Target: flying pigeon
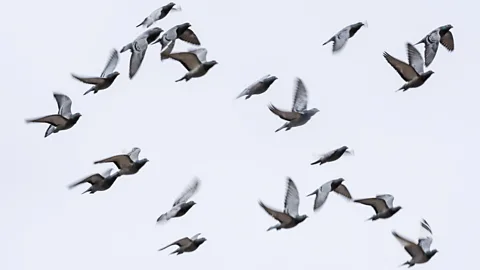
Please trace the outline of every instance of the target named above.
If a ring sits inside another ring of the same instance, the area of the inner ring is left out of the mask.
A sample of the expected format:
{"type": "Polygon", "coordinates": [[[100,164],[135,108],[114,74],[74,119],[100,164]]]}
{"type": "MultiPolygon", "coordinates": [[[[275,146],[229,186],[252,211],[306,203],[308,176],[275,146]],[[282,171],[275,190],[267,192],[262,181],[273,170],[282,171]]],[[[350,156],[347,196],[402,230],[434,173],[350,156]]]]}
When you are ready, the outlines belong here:
{"type": "Polygon", "coordinates": [[[184,80],[188,82],[190,79],[204,76],[211,68],[217,64],[217,61],[213,60],[214,61],[206,61],[207,50],[204,48],[197,48],[199,49],[190,50],[187,52],[173,53],[169,54],[168,58],[174,59],[182,64],[188,71],[183,77],[174,82],[178,82],[184,80]]]}
{"type": "Polygon", "coordinates": [[[335,53],[340,51],[346,44],[349,38],[352,38],[363,25],[367,26],[366,23],[359,22],[354,24],[347,26],[341,30],[322,45],[323,46],[329,43],[329,42],[333,42],[332,53],[335,53]]]}
{"type": "Polygon", "coordinates": [[[278,79],[276,76],[272,76],[268,74],[247,87],[237,96],[237,99],[243,96],[246,96],[245,99],[249,99],[252,95],[258,95],[263,93],[267,91],[273,82],[278,79]]]}
{"type": "Polygon", "coordinates": [[[311,165],[315,165],[317,164],[321,165],[326,163],[335,161],[337,160],[345,154],[349,155],[353,155],[354,152],[346,146],[343,146],[339,148],[331,151],[324,154],[316,161],[312,163],[311,164],[311,165]]]}
{"type": "Polygon", "coordinates": [[[261,201],[259,201],[259,205],[270,215],[275,219],[281,223],[270,227],[267,231],[274,229],[276,230],[293,228],[294,227],[305,220],[309,216],[305,215],[298,215],[299,203],[299,193],[297,188],[295,184],[291,178],[287,178],[287,188],[284,203],[284,211],[282,212],[272,209],[268,207],[261,201]]]}
{"type": "Polygon", "coordinates": [[[307,198],[309,196],[316,195],[314,205],[314,211],[318,211],[323,205],[327,199],[330,192],[334,191],[336,193],[341,195],[346,198],[350,200],[352,199],[351,195],[347,188],[343,183],[344,179],[343,178],[339,178],[327,182],[321,186],[316,190],[308,195],[307,194],[307,198]]]}
{"type": "Polygon", "coordinates": [[[163,31],[160,27],[155,27],[147,30],[136,38],[134,41],[126,45],[121,49],[120,54],[128,50],[131,52],[130,62],[129,69],[129,78],[132,79],[137,73],[140,66],[143,61],[145,55],[149,44],[150,44],[158,38],[163,31]]]}
{"type": "MultiPolygon", "coordinates": [[[[430,236],[423,238],[419,238],[417,243],[414,242],[405,238],[394,231],[391,232],[398,241],[404,246],[404,248],[409,254],[412,258],[400,266],[406,265],[410,268],[416,264],[420,264],[428,262],[438,251],[436,249],[430,250],[430,247],[434,239],[430,236]]],[[[423,228],[427,230],[431,234],[431,229],[428,223],[424,220],[422,220],[421,224],[423,228]]]]}
{"type": "Polygon", "coordinates": [[[110,188],[120,175],[118,172],[111,174],[112,169],[110,168],[103,172],[104,173],[99,173],[93,174],[87,177],[68,186],[69,190],[79,185],[84,183],[88,183],[92,185],[85,191],[82,194],[89,192],[91,194],[92,194],[98,191],[104,191],[110,188]]]}
{"type": "Polygon", "coordinates": [[[153,24],[157,21],[158,21],[164,18],[172,11],[181,11],[181,7],[173,2],[170,2],[170,3],[155,10],[139,24],[136,27],[144,26],[146,28],[150,27],[153,24]]]}
{"type": "Polygon", "coordinates": [[[172,209],[167,212],[163,214],[157,219],[157,223],[165,222],[172,218],[180,217],[186,214],[190,209],[192,207],[196,204],[194,201],[188,201],[198,190],[200,184],[200,180],[196,177],[192,182],[187,188],[174,203],[172,209]]]}
{"type": "Polygon", "coordinates": [[[374,221],[378,219],[386,219],[391,217],[399,211],[403,207],[399,206],[393,207],[394,196],[388,194],[384,194],[382,195],[378,195],[374,198],[358,199],[354,200],[354,202],[370,206],[374,209],[376,214],[366,220],[370,220],[374,221]]]}
{"type": "Polygon", "coordinates": [[[163,250],[171,246],[176,245],[179,247],[174,251],[169,254],[175,254],[179,255],[185,252],[191,252],[195,251],[198,247],[206,241],[206,239],[202,237],[203,238],[199,238],[197,237],[201,234],[199,233],[194,235],[191,239],[187,237],[185,237],[174,242],[158,250],[159,251],[163,250]]]}
{"type": "Polygon", "coordinates": [[[173,27],[164,33],[161,38],[152,43],[153,44],[160,42],[162,47],[161,48],[161,61],[168,58],[174,47],[176,39],[179,39],[191,44],[196,45],[201,45],[200,41],[194,32],[188,27],[191,27],[191,24],[187,22],[173,27]]]}
{"type": "Polygon", "coordinates": [[[408,60],[409,64],[397,59],[386,52],[383,53],[383,55],[389,64],[393,67],[406,83],[400,88],[397,91],[403,90],[404,92],[411,88],[416,88],[424,84],[427,80],[434,72],[430,70],[424,73],[424,64],[423,59],[421,55],[417,49],[411,44],[407,42],[407,50],[408,60]]]}
{"type": "Polygon", "coordinates": [[[149,160],[145,158],[140,160],[138,157],[141,150],[140,148],[135,147],[128,153],[114,156],[100,160],[94,162],[94,164],[113,162],[119,170],[119,175],[131,175],[137,173],[149,160]]]}
{"type": "Polygon", "coordinates": [[[452,32],[449,30],[454,27],[449,24],[437,28],[432,31],[421,40],[414,45],[421,44],[419,43],[424,43],[425,47],[424,55],[425,59],[425,66],[427,67],[431,64],[435,57],[440,43],[451,53],[454,49],[454,41],[452,32]]]}
{"type": "Polygon", "coordinates": [[[120,73],[116,71],[114,71],[118,63],[119,58],[119,54],[117,50],[113,49],[111,52],[109,59],[103,71],[99,77],[80,77],[74,74],[71,74],[74,78],[84,83],[89,84],[94,84],[89,90],[84,93],[85,96],[87,94],[92,91],[95,95],[99,90],[107,89],[114,81],[120,73]]]}
{"type": "Polygon", "coordinates": [[[284,120],[288,121],[274,132],[277,132],[283,129],[287,131],[294,127],[302,126],[309,121],[312,116],[319,112],[318,108],[307,109],[308,101],[308,94],[305,86],[303,82],[300,78],[296,78],[295,81],[296,86],[294,92],[293,103],[291,111],[285,111],[277,109],[274,105],[270,104],[269,107],[270,111],[284,120]]]}
{"type": "Polygon", "coordinates": [[[70,98],[63,94],[54,92],[53,95],[57,103],[58,109],[58,113],[34,119],[27,119],[25,123],[46,123],[50,124],[45,133],[44,137],[47,137],[53,133],[56,133],[62,130],[67,130],[74,126],[82,115],[79,113],[71,114],[71,108],[72,102],[70,98]]]}

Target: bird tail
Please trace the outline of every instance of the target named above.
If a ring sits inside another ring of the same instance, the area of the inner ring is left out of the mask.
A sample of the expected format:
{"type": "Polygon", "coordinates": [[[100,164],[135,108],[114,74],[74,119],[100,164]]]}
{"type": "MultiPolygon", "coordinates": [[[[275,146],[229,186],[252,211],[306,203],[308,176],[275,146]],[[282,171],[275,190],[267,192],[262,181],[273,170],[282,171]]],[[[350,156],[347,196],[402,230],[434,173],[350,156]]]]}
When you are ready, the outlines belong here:
{"type": "Polygon", "coordinates": [[[289,123],[288,121],[287,123],[286,123],[282,126],[276,130],[274,131],[277,132],[283,129],[288,127],[289,123]]]}
{"type": "Polygon", "coordinates": [[[318,189],[313,192],[307,195],[307,197],[317,194],[318,190],[318,189]]]}
{"type": "Polygon", "coordinates": [[[273,230],[274,229],[279,230],[279,226],[281,225],[278,224],[273,226],[272,226],[267,229],[267,231],[273,230]]]}
{"type": "Polygon", "coordinates": [[[95,91],[95,86],[93,86],[82,95],[87,95],[89,93],[93,91],[95,91]]]}
{"type": "Polygon", "coordinates": [[[120,50],[120,53],[122,53],[128,50],[131,50],[132,48],[132,44],[130,43],[126,45],[120,50]]]}
{"type": "Polygon", "coordinates": [[[84,194],[90,192],[91,193],[95,193],[93,192],[92,191],[90,187],[89,189],[88,189],[81,193],[84,194]]]}
{"type": "Polygon", "coordinates": [[[146,17],[141,23],[136,26],[137,27],[139,27],[146,23],[147,19],[146,17]]]}
{"type": "Polygon", "coordinates": [[[188,81],[186,77],[186,75],[181,78],[175,81],[175,82],[179,82],[185,79],[187,81],[188,81]]]}
{"type": "Polygon", "coordinates": [[[425,43],[426,42],[426,38],[424,37],[423,39],[413,45],[417,45],[421,43],[425,43]]]}
{"type": "Polygon", "coordinates": [[[323,164],[321,159],[320,159],[316,161],[311,163],[311,165],[316,165],[317,164],[322,165],[323,164]]]}
{"type": "Polygon", "coordinates": [[[372,220],[373,221],[374,216],[373,216],[369,218],[364,221],[368,221],[372,220]]]}
{"type": "Polygon", "coordinates": [[[322,46],[326,45],[327,44],[332,41],[333,41],[334,37],[331,38],[327,41],[322,44],[322,46]]]}
{"type": "Polygon", "coordinates": [[[409,261],[406,262],[398,266],[401,267],[405,265],[409,265],[409,268],[413,266],[414,265],[411,265],[409,261]]]}

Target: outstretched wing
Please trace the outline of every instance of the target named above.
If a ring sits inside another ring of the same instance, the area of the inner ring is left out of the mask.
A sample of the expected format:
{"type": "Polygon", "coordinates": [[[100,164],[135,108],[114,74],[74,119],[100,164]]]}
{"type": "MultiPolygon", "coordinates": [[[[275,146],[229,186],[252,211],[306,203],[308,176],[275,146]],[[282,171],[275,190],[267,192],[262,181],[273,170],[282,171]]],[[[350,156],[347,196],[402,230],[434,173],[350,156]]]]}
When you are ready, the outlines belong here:
{"type": "Polygon", "coordinates": [[[376,198],[383,200],[386,206],[387,207],[389,208],[393,208],[393,204],[394,198],[392,195],[388,194],[384,194],[380,195],[377,195],[376,198]]]}
{"type": "Polygon", "coordinates": [[[287,187],[284,202],[284,212],[288,214],[293,217],[294,217],[298,216],[299,204],[299,193],[297,188],[295,184],[291,178],[287,178],[287,187]]]}
{"type": "Polygon", "coordinates": [[[59,93],[54,92],[54,97],[57,103],[58,110],[58,114],[68,118],[70,117],[72,113],[71,112],[72,100],[66,95],[59,93]]]}
{"type": "Polygon", "coordinates": [[[259,205],[272,217],[278,221],[283,224],[285,224],[289,223],[292,219],[289,215],[283,212],[278,211],[273,209],[266,206],[263,202],[259,201],[259,205]]]}
{"type": "Polygon", "coordinates": [[[349,191],[345,185],[342,184],[337,187],[337,188],[333,190],[334,192],[341,195],[347,199],[352,199],[352,197],[349,191]]]}
{"type": "Polygon", "coordinates": [[[454,41],[452,32],[448,31],[441,37],[440,42],[447,50],[451,52],[452,51],[454,50],[454,41]]]}
{"type": "Polygon", "coordinates": [[[187,188],[174,203],[173,205],[175,208],[175,206],[186,202],[195,194],[198,189],[200,184],[200,180],[198,178],[194,178],[194,179],[192,182],[187,188]]]}
{"type": "Polygon", "coordinates": [[[420,74],[424,72],[424,67],[423,69],[424,63],[424,61],[420,53],[411,43],[407,43],[407,53],[408,59],[410,66],[412,66],[418,74],[420,74]]]}
{"type": "Polygon", "coordinates": [[[110,54],[109,58],[105,67],[102,73],[101,72],[101,77],[104,78],[108,75],[112,73],[115,69],[118,63],[119,58],[119,54],[117,50],[115,49],[113,49],[110,54]]]}
{"type": "Polygon", "coordinates": [[[288,121],[292,121],[298,119],[301,115],[300,113],[296,112],[291,112],[280,110],[277,108],[272,104],[270,104],[268,108],[269,108],[270,111],[282,119],[288,121]]]}
{"type": "Polygon", "coordinates": [[[302,112],[306,110],[307,109],[308,101],[308,94],[305,86],[303,82],[300,78],[296,78],[295,81],[296,86],[295,87],[295,91],[293,100],[292,111],[297,112],[302,112]]]}
{"type": "Polygon", "coordinates": [[[165,249],[169,247],[174,245],[178,245],[180,247],[188,246],[192,242],[188,237],[184,237],[184,238],[178,240],[164,247],[159,249],[158,251],[164,250],[165,249]]]}
{"type": "Polygon", "coordinates": [[[354,200],[354,202],[370,206],[375,210],[376,214],[383,212],[386,208],[386,206],[385,201],[377,198],[368,198],[364,199],[360,199],[354,200]]]}
{"type": "Polygon", "coordinates": [[[383,55],[386,60],[396,71],[401,77],[403,80],[407,82],[412,80],[413,79],[418,76],[418,74],[414,68],[408,64],[392,56],[386,52],[384,52],[383,55]]]}

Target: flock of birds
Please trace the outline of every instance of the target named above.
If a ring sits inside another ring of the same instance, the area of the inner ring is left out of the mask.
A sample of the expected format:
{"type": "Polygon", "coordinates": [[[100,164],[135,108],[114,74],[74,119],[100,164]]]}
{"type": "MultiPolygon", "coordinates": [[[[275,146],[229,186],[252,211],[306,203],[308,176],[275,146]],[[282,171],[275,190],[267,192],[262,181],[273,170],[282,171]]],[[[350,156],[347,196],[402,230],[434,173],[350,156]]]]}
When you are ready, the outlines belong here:
{"type": "MultiPolygon", "coordinates": [[[[172,2],[155,10],[138,25],[148,29],[121,49],[120,53],[130,51],[129,79],[132,79],[138,71],[145,56],[148,47],[157,43],[161,43],[160,61],[170,59],[178,61],[187,69],[187,73],[176,82],[204,76],[218,62],[206,60],[207,49],[200,47],[183,52],[172,52],[176,41],[181,40],[199,47],[200,41],[188,22],[174,26],[165,32],[159,27],[148,28],[165,17],[172,11],[180,11],[181,7],[172,2]]],[[[416,44],[406,43],[408,64],[384,52],[383,57],[398,73],[406,83],[396,91],[419,87],[427,81],[434,72],[430,70],[425,72],[424,67],[428,67],[434,60],[440,43],[449,51],[454,51],[454,42],[450,24],[434,29],[416,44]],[[415,46],[421,43],[425,44],[424,59],[415,46]]],[[[83,193],[92,193],[108,190],[120,176],[136,174],[149,160],[147,158],[139,159],[140,149],[135,147],[130,152],[113,156],[93,162],[96,164],[113,162],[118,170],[112,174],[112,169],[93,174],[68,186],[72,188],[84,183],[92,185],[83,193]]],[[[306,197],[315,195],[314,211],[318,211],[323,206],[332,191],[349,200],[372,207],[376,213],[367,220],[388,219],[397,213],[402,207],[393,205],[394,197],[388,193],[370,198],[353,200],[342,177],[327,182],[306,197]]],[[[306,124],[319,110],[315,108],[307,109],[308,95],[305,84],[300,78],[296,78],[292,110],[281,110],[270,104],[268,109],[286,122],[274,132],[286,130],[306,124]]],[[[293,180],[288,178],[283,211],[276,210],[259,201],[260,206],[279,223],[270,227],[267,231],[293,228],[307,219],[307,215],[299,215],[299,192],[293,180]]],[[[29,123],[45,123],[49,124],[44,136],[72,128],[81,117],[81,113],[71,113],[72,101],[66,94],[52,93],[58,105],[58,113],[38,118],[25,120],[29,123]]],[[[437,252],[436,248],[430,251],[432,230],[426,221],[422,219],[421,226],[430,236],[419,238],[417,242],[405,238],[394,231],[392,232],[412,258],[402,265],[412,266],[428,262],[437,252]]],[[[115,71],[119,58],[119,52],[114,49],[111,53],[105,68],[99,77],[83,77],[72,74],[75,79],[93,86],[83,94],[91,93],[95,94],[110,87],[120,73],[115,71]]],[[[157,223],[162,223],[185,215],[196,203],[189,199],[197,192],[201,181],[196,177],[174,203],[171,209],[158,217],[157,223]]],[[[333,42],[332,52],[337,53],[344,48],[348,40],[354,36],[365,23],[360,22],[345,27],[327,41],[323,45],[333,42]]],[[[192,237],[184,237],[160,249],[162,250],[174,245],[179,247],[170,254],[180,254],[194,251],[207,240],[197,234],[192,237]]],[[[237,97],[249,98],[266,92],[278,77],[266,75],[244,89],[237,97]]],[[[346,145],[322,155],[310,165],[320,165],[335,161],[345,155],[354,153],[346,145]]]]}

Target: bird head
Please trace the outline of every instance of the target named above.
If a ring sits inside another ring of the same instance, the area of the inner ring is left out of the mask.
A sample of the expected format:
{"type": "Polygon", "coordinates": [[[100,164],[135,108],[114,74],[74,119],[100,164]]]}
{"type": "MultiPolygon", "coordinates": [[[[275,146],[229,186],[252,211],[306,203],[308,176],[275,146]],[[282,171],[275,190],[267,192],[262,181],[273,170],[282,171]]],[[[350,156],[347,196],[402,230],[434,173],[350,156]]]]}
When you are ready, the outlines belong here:
{"type": "Polygon", "coordinates": [[[80,113],[76,113],[71,116],[71,120],[75,123],[77,122],[82,115],[80,113]]]}
{"type": "Polygon", "coordinates": [[[108,75],[110,77],[116,78],[116,77],[120,75],[121,74],[117,71],[114,72],[108,75]]]}
{"type": "Polygon", "coordinates": [[[182,34],[190,27],[191,27],[191,24],[187,22],[182,24],[181,24],[177,26],[177,35],[181,35],[182,34]]]}
{"type": "Polygon", "coordinates": [[[313,108],[309,110],[312,116],[319,112],[319,109],[315,108],[313,108]]]}
{"type": "Polygon", "coordinates": [[[395,214],[396,213],[403,208],[401,206],[397,206],[397,207],[392,208],[392,212],[395,214]]]}
{"type": "Polygon", "coordinates": [[[297,218],[298,222],[302,222],[308,218],[308,216],[306,215],[302,215],[297,218]]]}
{"type": "Polygon", "coordinates": [[[432,258],[438,251],[437,249],[434,249],[429,252],[427,253],[426,254],[428,258],[432,258]]]}
{"type": "Polygon", "coordinates": [[[185,208],[189,209],[195,205],[197,203],[193,201],[190,201],[185,204],[185,208]]]}
{"type": "Polygon", "coordinates": [[[139,160],[136,162],[138,165],[140,169],[142,167],[148,162],[150,161],[146,158],[139,160]]]}
{"type": "Polygon", "coordinates": [[[214,60],[212,61],[205,62],[204,65],[203,63],[205,69],[208,71],[210,69],[214,66],[218,64],[218,62],[214,60]]]}
{"type": "Polygon", "coordinates": [[[264,83],[270,85],[279,78],[275,77],[277,76],[272,76],[268,77],[267,79],[265,79],[264,83]]]}
{"type": "Polygon", "coordinates": [[[203,238],[196,239],[195,242],[197,245],[198,246],[200,246],[202,244],[206,241],[207,241],[207,239],[202,237],[203,238]]]}
{"type": "Polygon", "coordinates": [[[452,28],[454,27],[450,24],[448,24],[444,26],[443,25],[442,30],[443,30],[447,31],[451,29],[452,28]]]}
{"type": "Polygon", "coordinates": [[[331,189],[334,190],[337,188],[343,183],[344,179],[342,178],[337,178],[339,179],[332,180],[331,189]]]}
{"type": "Polygon", "coordinates": [[[434,71],[430,70],[428,71],[423,74],[424,80],[427,80],[430,76],[434,74],[434,71]]]}

